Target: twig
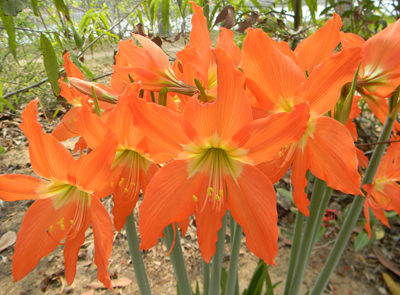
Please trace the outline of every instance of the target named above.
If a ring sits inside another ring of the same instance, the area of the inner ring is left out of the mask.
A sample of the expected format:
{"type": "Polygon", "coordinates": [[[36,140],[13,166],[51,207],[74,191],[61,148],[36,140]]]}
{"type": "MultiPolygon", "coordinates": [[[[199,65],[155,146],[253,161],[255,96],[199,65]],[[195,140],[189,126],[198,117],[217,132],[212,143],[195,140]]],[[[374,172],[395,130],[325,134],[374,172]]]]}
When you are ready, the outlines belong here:
{"type": "Polygon", "coordinates": [[[95,81],[105,77],[110,76],[114,73],[113,72],[109,72],[109,73],[104,74],[100,76],[96,77],[92,79],[91,80],[91,81],[95,81]]]}
{"type": "Polygon", "coordinates": [[[371,145],[384,144],[389,144],[395,142],[400,142],[400,140],[396,140],[392,141],[388,140],[390,141],[375,142],[371,143],[357,144],[354,145],[356,146],[367,146],[371,145]]]}

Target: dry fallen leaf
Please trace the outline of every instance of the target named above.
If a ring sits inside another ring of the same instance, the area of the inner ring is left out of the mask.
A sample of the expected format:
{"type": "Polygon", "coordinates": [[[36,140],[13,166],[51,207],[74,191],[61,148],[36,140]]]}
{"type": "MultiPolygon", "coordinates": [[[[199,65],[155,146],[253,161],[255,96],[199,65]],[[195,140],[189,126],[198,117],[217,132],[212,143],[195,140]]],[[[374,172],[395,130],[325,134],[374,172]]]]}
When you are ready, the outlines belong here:
{"type": "Polygon", "coordinates": [[[400,276],[400,271],[397,267],[396,264],[390,261],[384,257],[384,255],[375,248],[373,248],[373,250],[374,252],[381,264],[390,270],[397,275],[400,276]]]}
{"type": "MultiPolygon", "coordinates": [[[[119,279],[113,280],[111,281],[113,288],[122,288],[127,286],[131,284],[132,282],[133,281],[126,278],[121,278],[119,279]]],[[[86,288],[97,289],[104,289],[106,288],[102,283],[98,282],[99,283],[93,283],[85,286],[86,288]]]]}
{"type": "Polygon", "coordinates": [[[386,273],[382,273],[383,278],[392,295],[400,295],[400,286],[395,282],[394,281],[390,275],[386,273]]]}
{"type": "Polygon", "coordinates": [[[11,246],[16,242],[16,233],[13,231],[9,231],[3,235],[0,240],[0,252],[1,252],[11,246]]]}
{"type": "Polygon", "coordinates": [[[95,293],[94,289],[92,289],[88,291],[80,295],[94,295],[94,291],[95,293]]]}

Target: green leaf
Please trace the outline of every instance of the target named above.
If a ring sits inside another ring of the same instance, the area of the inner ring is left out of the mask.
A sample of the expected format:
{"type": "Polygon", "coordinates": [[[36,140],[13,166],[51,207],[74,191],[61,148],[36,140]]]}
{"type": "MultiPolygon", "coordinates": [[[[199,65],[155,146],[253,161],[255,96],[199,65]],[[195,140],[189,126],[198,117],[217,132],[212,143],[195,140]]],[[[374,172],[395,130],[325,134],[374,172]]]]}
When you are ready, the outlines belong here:
{"type": "Polygon", "coordinates": [[[361,249],[367,245],[369,241],[368,236],[368,234],[364,228],[362,231],[360,231],[354,243],[354,249],[357,251],[361,249]]]}
{"type": "Polygon", "coordinates": [[[182,4],[183,4],[182,0],[177,0],[177,3],[180,10],[182,10],[182,4]]]}
{"type": "Polygon", "coordinates": [[[4,109],[3,104],[8,106],[8,107],[14,111],[15,111],[15,109],[12,105],[12,104],[8,102],[8,101],[3,98],[3,86],[4,85],[0,84],[0,99],[1,111],[2,113],[4,109]]]}
{"type": "Polygon", "coordinates": [[[195,295],[200,295],[200,291],[198,281],[196,283],[196,291],[195,295]]]}
{"type": "Polygon", "coordinates": [[[170,0],[162,0],[162,5],[161,10],[163,26],[164,30],[164,34],[167,35],[167,30],[169,26],[169,22],[170,6],[170,0]]]}
{"type": "Polygon", "coordinates": [[[52,87],[53,91],[56,96],[60,96],[60,87],[58,82],[59,76],[59,68],[57,58],[53,47],[51,44],[50,40],[42,33],[41,32],[40,40],[40,44],[41,50],[43,57],[44,64],[49,81],[52,87]]]}
{"type": "Polygon", "coordinates": [[[38,7],[38,0],[31,0],[31,5],[35,16],[39,16],[38,7]]]}
{"type": "Polygon", "coordinates": [[[223,295],[225,294],[227,279],[228,276],[226,271],[224,267],[222,267],[221,274],[221,278],[220,282],[221,288],[221,294],[223,295]]]}
{"type": "Polygon", "coordinates": [[[64,2],[63,0],[53,0],[54,3],[56,7],[56,9],[66,16],[69,21],[69,15],[68,8],[64,2]]]}
{"type": "Polygon", "coordinates": [[[58,107],[60,108],[57,108],[53,115],[53,119],[54,119],[62,108],[62,106],[58,107]]]}
{"type": "Polygon", "coordinates": [[[106,31],[107,29],[107,32],[110,28],[110,26],[109,26],[107,18],[104,12],[101,12],[99,16],[101,21],[102,21],[103,24],[106,31]]]}
{"type": "Polygon", "coordinates": [[[82,49],[83,43],[82,38],[79,33],[75,30],[74,26],[72,24],[72,28],[74,35],[73,33],[75,43],[77,47],[80,51],[83,51],[83,47],[82,49]]]}
{"type": "Polygon", "coordinates": [[[17,62],[18,64],[17,55],[17,50],[16,52],[17,47],[15,30],[14,26],[13,17],[11,16],[6,16],[4,15],[2,10],[0,8],[0,17],[3,22],[3,24],[8,36],[8,43],[10,51],[17,62]]]}
{"type": "Polygon", "coordinates": [[[351,88],[343,104],[337,119],[340,122],[344,125],[346,124],[349,118],[351,112],[353,99],[355,92],[358,75],[361,62],[360,62],[358,67],[353,78],[351,88]]]}
{"type": "Polygon", "coordinates": [[[261,295],[262,290],[264,281],[266,279],[267,271],[267,267],[265,263],[260,259],[258,265],[255,270],[251,280],[249,284],[249,286],[247,290],[247,294],[256,295],[261,295]]]}
{"type": "Polygon", "coordinates": [[[116,35],[106,31],[102,29],[94,29],[98,32],[104,33],[104,34],[114,38],[118,40],[117,41],[119,40],[119,36],[116,35]]]}
{"type": "Polygon", "coordinates": [[[315,16],[317,9],[317,1],[315,0],[306,0],[306,3],[309,8],[312,19],[314,23],[316,22],[316,18],[315,16]]]}
{"type": "Polygon", "coordinates": [[[254,5],[261,11],[259,12],[263,11],[263,8],[260,3],[256,0],[250,0],[253,4],[254,5]]]}
{"type": "Polygon", "coordinates": [[[93,74],[88,68],[81,64],[81,66],[80,64],[82,70],[85,72],[86,76],[90,79],[94,79],[95,77],[93,74]]]}
{"type": "Polygon", "coordinates": [[[276,191],[286,197],[292,201],[292,203],[294,203],[293,200],[293,196],[291,192],[285,189],[281,188],[276,188],[276,191]]]}
{"type": "Polygon", "coordinates": [[[17,16],[19,12],[20,12],[29,5],[29,0],[0,0],[0,4],[2,8],[3,12],[5,16],[17,16]]]}
{"type": "Polygon", "coordinates": [[[82,33],[83,30],[90,21],[90,19],[94,16],[92,15],[97,15],[97,13],[94,13],[94,9],[89,9],[84,16],[81,21],[79,25],[78,32],[81,33],[82,33]]]}

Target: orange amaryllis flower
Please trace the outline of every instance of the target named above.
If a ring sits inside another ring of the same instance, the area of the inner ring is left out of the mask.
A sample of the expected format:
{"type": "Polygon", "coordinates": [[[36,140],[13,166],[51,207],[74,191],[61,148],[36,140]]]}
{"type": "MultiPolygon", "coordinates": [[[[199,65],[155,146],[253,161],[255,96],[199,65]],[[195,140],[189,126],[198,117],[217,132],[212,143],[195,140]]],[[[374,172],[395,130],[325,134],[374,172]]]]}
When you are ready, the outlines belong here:
{"type": "MultiPolygon", "coordinates": [[[[384,224],[389,227],[388,221],[383,211],[396,211],[400,216],[400,186],[398,182],[400,181],[400,156],[399,152],[400,144],[399,142],[394,142],[388,147],[387,152],[383,157],[377,172],[375,176],[373,184],[366,184],[362,186],[367,193],[366,199],[364,205],[364,215],[366,219],[365,228],[371,239],[371,233],[369,213],[369,207],[379,220],[384,224]]],[[[397,136],[391,139],[395,141],[400,140],[400,136],[397,136]]]]}
{"type": "MultiPolygon", "coordinates": [[[[396,89],[400,84],[400,57],[398,53],[400,50],[400,21],[398,20],[390,25],[380,32],[365,42],[362,38],[357,35],[349,33],[341,33],[341,42],[343,47],[347,48],[355,46],[363,46],[363,56],[359,72],[356,90],[359,92],[367,103],[371,110],[382,123],[385,123],[388,113],[388,106],[386,100],[396,89]]],[[[400,130],[398,123],[394,126],[400,130]]]]}
{"type": "Polygon", "coordinates": [[[113,66],[115,74],[128,84],[131,83],[131,79],[142,84],[142,88],[146,90],[160,92],[163,88],[168,87],[170,92],[177,92],[189,95],[193,95],[195,91],[195,88],[180,81],[175,75],[167,56],[159,46],[147,38],[136,34],[131,34],[140,44],[143,48],[136,46],[133,40],[119,42],[119,52],[117,56],[117,64],[125,64],[125,66],[118,65],[113,66]],[[118,62],[119,59],[123,59],[122,61],[118,62]]]}
{"type": "Polygon", "coordinates": [[[78,132],[86,141],[90,148],[95,148],[103,142],[108,137],[111,132],[115,131],[118,138],[118,147],[111,168],[111,173],[108,185],[113,188],[114,202],[113,212],[115,229],[119,231],[125,224],[126,217],[130,214],[136,205],[141,188],[144,193],[148,184],[153,176],[158,170],[157,166],[148,160],[149,156],[149,143],[145,135],[137,128],[132,125],[133,116],[128,106],[128,101],[133,96],[137,97],[139,88],[137,83],[129,85],[126,93],[130,93],[129,96],[126,94],[119,97],[117,105],[111,112],[105,122],[95,115],[91,113],[89,105],[84,103],[78,113],[78,118],[76,123],[78,132]]]}
{"type": "Polygon", "coordinates": [[[106,196],[109,185],[108,181],[111,163],[114,156],[117,144],[116,133],[110,134],[106,140],[88,155],[83,155],[76,161],[63,145],[53,137],[44,133],[36,119],[37,113],[37,100],[29,103],[22,115],[23,122],[21,128],[27,137],[29,144],[29,152],[33,169],[41,178],[15,174],[0,176],[0,199],[8,201],[36,199],[25,215],[16,242],[12,273],[15,281],[20,280],[34,268],[40,259],[50,253],[65,239],[64,256],[67,282],[72,285],[76,272],[76,264],[79,250],[85,239],[85,232],[91,222],[95,241],[95,262],[98,267],[98,279],[108,288],[112,289],[110,278],[107,271],[108,260],[110,256],[113,240],[113,230],[110,215],[98,199],[106,196]]]}
{"type": "Polygon", "coordinates": [[[278,156],[278,160],[269,165],[265,164],[258,167],[270,177],[276,180],[283,176],[293,162],[292,177],[294,201],[301,212],[308,215],[308,208],[309,201],[304,191],[307,181],[305,176],[308,169],[317,177],[327,182],[330,187],[351,194],[360,194],[360,177],[357,171],[358,162],[352,138],[346,127],[337,121],[324,115],[333,108],[338,99],[342,86],[347,82],[351,81],[361,58],[361,47],[350,48],[329,56],[319,65],[314,67],[310,76],[306,79],[306,72],[296,64],[295,60],[282,53],[268,35],[260,30],[249,29],[243,45],[242,58],[242,65],[246,78],[246,84],[255,96],[257,108],[263,109],[270,114],[291,111],[293,106],[305,102],[310,106],[310,117],[307,130],[299,141],[284,148],[278,156]]]}
{"type": "Polygon", "coordinates": [[[304,132],[309,118],[308,104],[301,104],[295,107],[292,113],[281,113],[265,119],[253,121],[250,103],[244,91],[244,78],[242,73],[233,66],[232,60],[223,49],[218,48],[214,50],[218,69],[218,97],[213,103],[204,103],[193,96],[189,101],[182,116],[163,107],[134,98],[130,103],[134,118],[134,124],[157,143],[159,151],[173,160],[159,170],[147,188],[140,210],[139,227],[142,239],[141,248],[148,249],[156,244],[161,233],[167,225],[184,220],[195,212],[196,218],[198,241],[203,258],[208,264],[215,251],[215,244],[218,238],[217,233],[222,224],[222,218],[228,208],[235,220],[242,226],[247,238],[247,246],[254,254],[263,259],[266,263],[273,264],[277,249],[277,227],[276,196],[271,183],[268,178],[252,165],[268,159],[272,160],[284,145],[298,140],[304,132]]]}

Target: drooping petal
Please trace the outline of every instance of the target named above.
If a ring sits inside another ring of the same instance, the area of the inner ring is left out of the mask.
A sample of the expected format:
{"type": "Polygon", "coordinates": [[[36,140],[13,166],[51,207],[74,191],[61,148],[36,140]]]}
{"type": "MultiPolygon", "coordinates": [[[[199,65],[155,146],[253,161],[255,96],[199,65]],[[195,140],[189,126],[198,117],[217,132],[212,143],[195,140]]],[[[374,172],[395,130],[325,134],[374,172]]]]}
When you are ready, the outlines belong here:
{"type": "Polygon", "coordinates": [[[362,56],[362,47],[351,47],[334,54],[327,58],[319,65],[314,68],[314,70],[304,84],[301,85],[296,91],[296,100],[309,102],[311,111],[311,116],[315,117],[323,115],[333,108],[339,97],[342,86],[352,80],[362,56]]]}
{"type": "Polygon", "coordinates": [[[73,137],[75,137],[79,135],[76,129],[76,125],[77,111],[81,108],[77,107],[73,107],[65,114],[62,120],[59,124],[53,131],[51,134],[54,137],[59,141],[63,141],[73,137]]]}
{"type": "Polygon", "coordinates": [[[363,151],[357,148],[356,147],[357,159],[358,157],[359,166],[363,168],[367,168],[368,166],[368,162],[369,162],[367,157],[364,155],[363,151]]]}
{"type": "Polygon", "coordinates": [[[265,175],[270,179],[271,183],[275,184],[277,182],[284,176],[290,167],[293,161],[292,162],[292,157],[293,155],[288,154],[289,150],[287,147],[277,159],[271,162],[258,164],[256,167],[258,169],[265,175]]]}
{"type": "Polygon", "coordinates": [[[301,146],[298,146],[295,151],[293,158],[293,162],[291,178],[293,187],[293,200],[297,207],[299,211],[303,213],[305,216],[309,216],[309,211],[308,209],[309,201],[305,192],[305,188],[307,185],[308,181],[306,177],[306,173],[310,166],[310,161],[309,156],[307,150],[302,149],[301,146]]]}
{"type": "Polygon", "coordinates": [[[184,116],[187,120],[196,130],[199,135],[206,138],[217,134],[222,140],[230,140],[235,133],[248,123],[252,121],[252,114],[250,102],[246,96],[244,89],[244,77],[242,73],[234,67],[231,57],[222,48],[217,48],[213,50],[216,58],[218,75],[218,88],[217,101],[210,103],[204,103],[198,100],[197,97],[192,97],[189,101],[185,109],[184,116]]]}
{"type": "Polygon", "coordinates": [[[252,91],[259,102],[263,104],[268,111],[283,110],[289,110],[289,104],[293,102],[294,94],[296,87],[306,80],[305,72],[298,66],[294,60],[281,52],[275,45],[269,36],[261,30],[257,29],[248,29],[246,38],[243,44],[242,61],[242,66],[246,79],[246,85],[252,91]]]}
{"type": "Polygon", "coordinates": [[[362,194],[359,188],[361,183],[360,176],[357,171],[358,163],[356,152],[352,138],[345,126],[331,118],[323,116],[315,119],[315,129],[312,135],[308,137],[306,147],[310,160],[310,169],[311,173],[320,179],[326,181],[328,186],[334,189],[339,190],[347,194],[358,195],[362,194]]]}
{"type": "Polygon", "coordinates": [[[342,22],[340,16],[333,12],[333,19],[327,21],[323,28],[318,29],[318,30],[300,43],[295,50],[297,63],[305,73],[306,69],[310,75],[313,71],[314,67],[321,63],[324,59],[333,53],[340,40],[339,32],[342,26],[342,22]]]}
{"type": "Polygon", "coordinates": [[[37,106],[38,100],[36,99],[28,104],[22,114],[23,121],[20,127],[28,139],[29,145],[29,152],[33,170],[40,176],[49,179],[56,179],[60,181],[67,181],[67,174],[68,170],[75,161],[73,157],[63,145],[52,136],[44,133],[42,130],[41,126],[37,121],[37,106]]]}
{"type": "Polygon", "coordinates": [[[221,48],[225,50],[231,57],[233,62],[234,67],[236,68],[240,65],[241,61],[241,51],[239,47],[235,44],[233,37],[233,33],[231,30],[224,28],[220,28],[220,33],[217,40],[216,48],[221,48]]]}
{"type": "Polygon", "coordinates": [[[68,77],[72,77],[84,80],[84,76],[77,66],[69,59],[70,53],[71,52],[67,52],[67,53],[63,55],[64,63],[64,65],[63,65],[68,77]]]}
{"type": "Polygon", "coordinates": [[[92,113],[90,108],[86,100],[82,100],[82,106],[77,113],[76,127],[77,131],[85,140],[88,146],[92,149],[96,148],[99,145],[107,138],[111,131],[105,122],[97,115],[92,113]]]}
{"type": "Polygon", "coordinates": [[[162,106],[152,103],[147,103],[142,100],[132,96],[128,104],[133,113],[133,123],[147,136],[159,145],[159,152],[169,155],[170,159],[176,157],[182,150],[182,144],[188,144],[197,136],[196,132],[186,119],[180,115],[162,106]]]}
{"type": "Polygon", "coordinates": [[[190,178],[187,170],[188,166],[187,162],[183,160],[175,160],[165,165],[161,170],[159,170],[156,174],[147,188],[139,213],[139,227],[142,240],[140,247],[142,249],[148,249],[157,244],[160,235],[165,227],[170,224],[175,222],[179,222],[190,216],[195,210],[195,202],[192,196],[197,194],[204,177],[204,173],[197,173],[190,178]]]}
{"type": "Polygon", "coordinates": [[[230,175],[226,178],[228,193],[228,200],[230,212],[237,223],[241,225],[246,236],[246,245],[250,251],[270,265],[275,265],[274,258],[278,251],[277,241],[278,237],[276,202],[276,198],[275,191],[269,179],[253,166],[244,164],[242,172],[236,182],[230,175]]]}
{"type": "Polygon", "coordinates": [[[26,175],[14,174],[8,174],[0,176],[0,198],[1,200],[10,202],[19,200],[40,199],[42,196],[36,192],[42,188],[49,184],[49,182],[41,179],[26,175]]]}
{"type": "Polygon", "coordinates": [[[74,238],[66,242],[64,250],[64,258],[65,276],[67,281],[70,286],[73,282],[76,275],[76,266],[80,249],[85,240],[85,233],[88,228],[90,224],[89,211],[87,210],[84,214],[88,217],[85,220],[85,224],[83,224],[81,228],[74,238]]]}
{"type": "Polygon", "coordinates": [[[247,150],[246,161],[253,164],[258,164],[274,160],[280,150],[286,145],[296,142],[301,139],[307,128],[309,116],[309,108],[306,103],[302,103],[293,107],[292,113],[280,113],[272,115],[266,118],[257,120],[250,123],[245,126],[233,136],[232,140],[237,143],[240,148],[247,150]]]}
{"type": "Polygon", "coordinates": [[[107,270],[109,258],[111,254],[113,241],[113,228],[112,224],[111,219],[106,208],[102,204],[96,197],[92,196],[91,201],[90,209],[92,226],[94,238],[95,248],[95,254],[94,261],[98,268],[97,277],[99,281],[103,283],[103,285],[109,289],[113,290],[110,278],[107,270]]]}
{"type": "Polygon", "coordinates": [[[18,281],[27,275],[37,264],[41,258],[49,254],[58,246],[58,242],[63,238],[64,234],[63,232],[57,224],[63,217],[67,220],[74,218],[72,214],[74,205],[63,206],[57,210],[55,209],[52,198],[48,198],[35,201],[28,210],[25,215],[22,222],[21,228],[18,233],[13,258],[13,268],[12,272],[15,282],[18,281]],[[45,231],[51,230],[50,226],[54,227],[53,232],[49,233],[53,236],[53,240],[45,231]]]}
{"type": "MultiPolygon", "coordinates": [[[[80,156],[78,160],[72,165],[68,172],[68,178],[69,182],[86,191],[100,191],[109,186],[109,180],[111,164],[113,161],[115,156],[117,145],[117,137],[115,133],[111,133],[105,140],[103,143],[98,146],[89,154],[80,156]]],[[[100,198],[105,196],[97,196],[100,198]]]]}

